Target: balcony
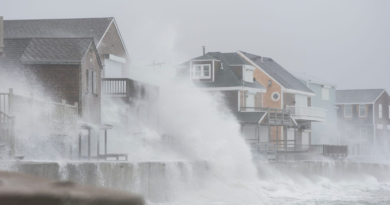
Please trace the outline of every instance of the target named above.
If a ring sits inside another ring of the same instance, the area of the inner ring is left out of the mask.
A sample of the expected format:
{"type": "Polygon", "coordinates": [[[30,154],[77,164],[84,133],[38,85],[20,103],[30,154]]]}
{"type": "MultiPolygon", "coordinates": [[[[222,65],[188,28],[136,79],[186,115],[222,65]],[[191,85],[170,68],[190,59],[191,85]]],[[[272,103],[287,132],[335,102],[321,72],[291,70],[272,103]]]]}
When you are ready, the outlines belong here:
{"type": "Polygon", "coordinates": [[[286,109],[282,109],[263,107],[240,107],[240,113],[243,114],[247,113],[250,114],[255,114],[259,112],[267,113],[266,114],[265,119],[265,123],[271,125],[278,126],[282,126],[289,125],[290,123],[290,110],[286,109]]]}
{"type": "Polygon", "coordinates": [[[130,102],[134,100],[156,100],[159,95],[159,91],[158,87],[126,78],[102,78],[102,95],[106,97],[118,98],[122,98],[126,102],[130,102]]]}
{"type": "Polygon", "coordinates": [[[324,122],[326,119],[326,113],[325,109],[321,108],[314,107],[300,106],[286,106],[287,109],[290,110],[291,115],[295,121],[307,121],[324,122]]]}

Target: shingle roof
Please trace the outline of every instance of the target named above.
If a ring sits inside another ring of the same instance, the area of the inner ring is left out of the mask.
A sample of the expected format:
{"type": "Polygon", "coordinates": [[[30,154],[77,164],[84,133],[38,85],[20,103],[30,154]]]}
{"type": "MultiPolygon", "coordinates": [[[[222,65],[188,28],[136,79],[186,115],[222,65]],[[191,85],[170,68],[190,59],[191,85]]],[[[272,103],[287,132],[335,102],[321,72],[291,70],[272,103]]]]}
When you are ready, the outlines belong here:
{"type": "Polygon", "coordinates": [[[336,87],[336,85],[334,83],[330,82],[327,81],[312,75],[302,72],[292,72],[290,71],[291,75],[292,74],[299,79],[300,79],[307,82],[323,85],[333,86],[336,87]]]}
{"type": "Polygon", "coordinates": [[[69,64],[80,63],[82,59],[91,45],[92,41],[92,38],[32,38],[29,43],[20,59],[23,64],[35,64],[50,63],[69,64]]]}
{"type": "Polygon", "coordinates": [[[206,54],[216,59],[221,61],[222,65],[223,65],[223,69],[217,69],[216,72],[215,77],[213,82],[206,82],[200,81],[198,82],[194,81],[194,83],[200,87],[233,87],[244,86],[249,88],[264,89],[265,91],[265,87],[260,84],[256,81],[252,83],[246,82],[241,79],[240,78],[231,68],[229,63],[227,59],[232,55],[218,52],[210,52],[206,54]]]}
{"type": "Polygon", "coordinates": [[[219,60],[215,58],[214,57],[207,54],[205,54],[205,55],[197,57],[198,58],[191,59],[194,60],[219,60]]]}
{"type": "Polygon", "coordinates": [[[241,51],[244,55],[252,61],[259,67],[262,69],[269,75],[284,87],[288,89],[292,89],[294,90],[301,91],[309,93],[315,93],[311,90],[299,80],[285,69],[273,60],[274,59],[259,56],[241,51]]]}
{"type": "Polygon", "coordinates": [[[2,58],[0,58],[0,68],[6,69],[7,70],[11,70],[22,67],[22,65],[20,61],[21,56],[22,56],[25,49],[28,45],[31,39],[29,38],[24,38],[26,39],[20,38],[22,39],[4,39],[4,46],[5,44],[4,50],[5,56],[2,58]]]}
{"type": "Polygon", "coordinates": [[[72,19],[51,19],[29,20],[4,20],[4,38],[78,38],[93,37],[94,41],[96,45],[100,42],[104,34],[113,20],[113,17],[107,18],[94,18],[72,19]]]}
{"type": "Polygon", "coordinates": [[[380,95],[384,90],[385,89],[357,89],[355,90],[336,90],[336,104],[349,104],[368,103],[373,103],[380,95]]]}

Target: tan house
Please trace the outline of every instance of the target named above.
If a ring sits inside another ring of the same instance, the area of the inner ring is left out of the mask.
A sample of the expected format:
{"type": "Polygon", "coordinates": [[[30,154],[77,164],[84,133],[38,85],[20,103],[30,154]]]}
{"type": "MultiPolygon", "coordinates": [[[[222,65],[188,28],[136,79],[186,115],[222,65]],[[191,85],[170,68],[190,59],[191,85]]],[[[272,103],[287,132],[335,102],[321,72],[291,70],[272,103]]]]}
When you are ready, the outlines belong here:
{"type": "Polygon", "coordinates": [[[248,141],[257,143],[274,144],[279,151],[307,151],[311,143],[310,136],[312,122],[321,122],[326,120],[325,109],[319,108],[311,107],[311,97],[316,95],[308,87],[272,59],[240,51],[232,53],[208,52],[208,53],[184,63],[177,67],[178,72],[181,77],[191,78],[193,83],[202,89],[208,91],[218,91],[224,94],[228,106],[242,126],[243,133],[248,141]]]}

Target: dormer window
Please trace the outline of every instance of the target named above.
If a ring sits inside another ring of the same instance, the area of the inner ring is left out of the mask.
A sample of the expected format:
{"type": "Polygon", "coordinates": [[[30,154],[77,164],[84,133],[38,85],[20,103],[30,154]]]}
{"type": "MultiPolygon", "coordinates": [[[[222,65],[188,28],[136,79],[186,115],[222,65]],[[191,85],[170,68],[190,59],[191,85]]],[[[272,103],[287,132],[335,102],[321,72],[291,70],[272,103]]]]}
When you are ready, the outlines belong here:
{"type": "Polygon", "coordinates": [[[243,66],[243,80],[247,82],[253,83],[253,73],[255,69],[253,66],[243,66]]]}
{"type": "Polygon", "coordinates": [[[199,64],[195,65],[193,65],[193,78],[196,79],[211,79],[211,66],[208,64],[197,65],[199,64]]]}

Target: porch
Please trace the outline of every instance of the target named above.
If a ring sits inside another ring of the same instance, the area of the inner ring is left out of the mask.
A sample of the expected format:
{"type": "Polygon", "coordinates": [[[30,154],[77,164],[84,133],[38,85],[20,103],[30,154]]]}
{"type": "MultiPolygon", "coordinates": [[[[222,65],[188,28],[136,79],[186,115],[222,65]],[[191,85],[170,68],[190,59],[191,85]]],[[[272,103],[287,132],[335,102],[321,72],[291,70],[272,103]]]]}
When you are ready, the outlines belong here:
{"type": "Polygon", "coordinates": [[[326,119],[326,110],[322,108],[315,107],[301,106],[291,106],[287,105],[286,108],[287,109],[289,110],[294,120],[299,121],[303,120],[317,122],[324,122],[326,119]]]}

